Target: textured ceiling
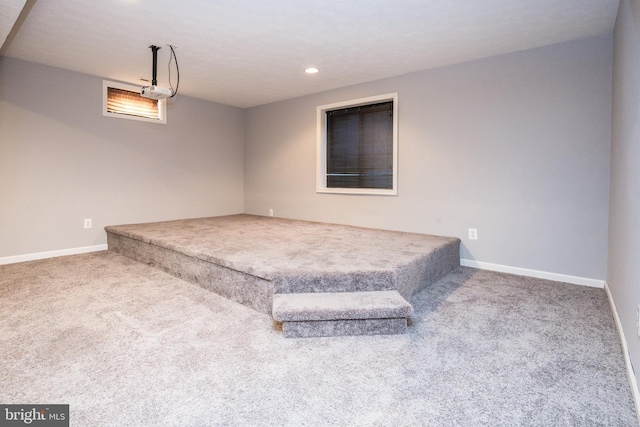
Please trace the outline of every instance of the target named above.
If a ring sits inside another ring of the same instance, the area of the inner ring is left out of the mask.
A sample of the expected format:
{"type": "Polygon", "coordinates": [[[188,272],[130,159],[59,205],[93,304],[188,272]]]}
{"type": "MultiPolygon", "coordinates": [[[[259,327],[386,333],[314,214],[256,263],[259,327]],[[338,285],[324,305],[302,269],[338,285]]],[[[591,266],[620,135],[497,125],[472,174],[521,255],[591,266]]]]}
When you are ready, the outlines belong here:
{"type": "MultiPolygon", "coordinates": [[[[619,0],[307,0],[101,0],[38,0],[3,51],[8,56],[137,84],[151,75],[151,53],[148,45],[175,45],[181,72],[180,93],[239,107],[248,107],[382,78],[565,41],[612,32],[619,0]],[[302,71],[309,66],[320,68],[319,74],[307,75],[302,71]]],[[[158,84],[166,86],[169,48],[159,50],[158,84]]],[[[3,33],[5,10],[25,1],[1,0],[3,33]]]]}

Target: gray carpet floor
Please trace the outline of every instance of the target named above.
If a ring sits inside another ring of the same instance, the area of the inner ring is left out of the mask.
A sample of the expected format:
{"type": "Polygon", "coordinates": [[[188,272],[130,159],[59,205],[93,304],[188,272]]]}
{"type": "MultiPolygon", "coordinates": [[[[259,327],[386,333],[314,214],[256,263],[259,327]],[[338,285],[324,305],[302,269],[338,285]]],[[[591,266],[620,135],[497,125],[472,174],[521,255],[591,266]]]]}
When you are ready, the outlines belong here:
{"type": "Polygon", "coordinates": [[[235,215],[111,226],[106,227],[107,232],[152,244],[262,278],[273,280],[279,276],[295,274],[326,274],[327,270],[334,274],[359,272],[363,273],[394,270],[429,255],[434,251],[455,243],[456,255],[458,251],[459,238],[455,238],[403,232],[253,215],[241,214],[235,215]]]}
{"type": "Polygon", "coordinates": [[[70,403],[71,426],[608,426],[638,426],[622,354],[605,291],[460,267],[413,298],[415,312],[407,335],[284,339],[269,317],[152,268],[108,251],[90,254],[0,266],[0,403],[70,403]]]}

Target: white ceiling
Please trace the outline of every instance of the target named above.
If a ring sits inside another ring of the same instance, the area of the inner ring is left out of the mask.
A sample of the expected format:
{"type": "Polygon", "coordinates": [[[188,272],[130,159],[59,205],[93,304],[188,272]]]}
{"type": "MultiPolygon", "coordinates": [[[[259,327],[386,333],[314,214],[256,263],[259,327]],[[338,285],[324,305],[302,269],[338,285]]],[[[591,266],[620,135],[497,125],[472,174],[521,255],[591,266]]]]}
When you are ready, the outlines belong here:
{"type": "Polygon", "coordinates": [[[26,0],[0,0],[0,47],[3,45],[14,24],[18,18],[25,4],[26,0]]]}
{"type": "MultiPolygon", "coordinates": [[[[175,44],[181,72],[180,93],[233,106],[248,107],[382,78],[585,37],[613,32],[619,0],[229,0],[38,0],[3,50],[7,56],[142,85],[140,78],[151,78],[151,45],[175,44]],[[309,66],[320,68],[319,74],[307,75],[302,71],[309,66]]],[[[1,23],[0,36],[6,31],[5,17],[24,4],[24,0],[0,0],[1,23]]],[[[159,50],[158,84],[166,87],[169,48],[159,50]]]]}

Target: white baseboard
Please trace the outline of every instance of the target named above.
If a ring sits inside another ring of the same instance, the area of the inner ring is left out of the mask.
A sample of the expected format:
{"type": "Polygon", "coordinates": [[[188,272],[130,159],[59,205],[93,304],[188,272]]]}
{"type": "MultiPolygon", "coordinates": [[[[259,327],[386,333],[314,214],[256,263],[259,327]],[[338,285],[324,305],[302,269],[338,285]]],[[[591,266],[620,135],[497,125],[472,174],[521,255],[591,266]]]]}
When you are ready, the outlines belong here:
{"type": "Polygon", "coordinates": [[[640,417],[640,393],[628,350],[627,343],[622,326],[614,300],[607,283],[605,282],[604,288],[608,298],[618,332],[622,347],[628,378],[635,406],[636,415],[640,417]]]}
{"type": "Polygon", "coordinates": [[[502,265],[465,259],[460,259],[460,265],[480,269],[506,273],[555,281],[591,287],[603,288],[606,281],[575,276],[553,273],[542,271],[502,265]]]}
{"type": "Polygon", "coordinates": [[[108,249],[107,243],[102,245],[98,245],[74,248],[28,254],[5,257],[0,258],[0,265],[10,264],[56,257],[71,255],[81,254],[106,250],[108,249]]]}

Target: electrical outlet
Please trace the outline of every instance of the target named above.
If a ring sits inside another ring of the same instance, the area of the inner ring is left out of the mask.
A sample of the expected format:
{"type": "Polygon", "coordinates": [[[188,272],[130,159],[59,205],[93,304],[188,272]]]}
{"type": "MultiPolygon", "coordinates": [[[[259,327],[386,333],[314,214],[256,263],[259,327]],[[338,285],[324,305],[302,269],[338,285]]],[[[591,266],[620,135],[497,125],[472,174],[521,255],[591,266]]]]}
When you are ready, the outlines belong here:
{"type": "Polygon", "coordinates": [[[92,227],[92,219],[84,219],[84,228],[87,229],[91,229],[92,227]]]}
{"type": "Polygon", "coordinates": [[[273,209],[269,209],[269,216],[272,217],[274,216],[274,211],[273,209]]]}
{"type": "Polygon", "coordinates": [[[477,230],[476,228],[469,228],[468,230],[468,234],[469,240],[476,240],[478,239],[477,230]]]}

